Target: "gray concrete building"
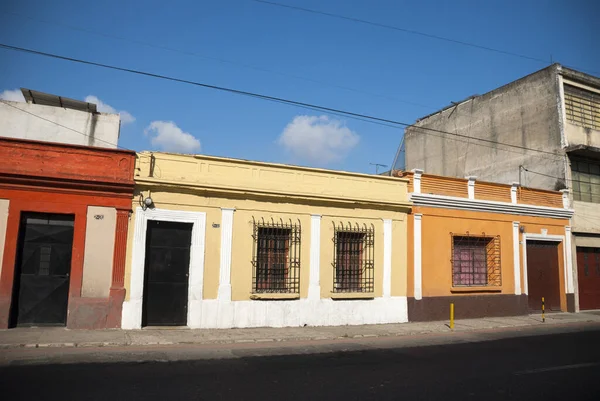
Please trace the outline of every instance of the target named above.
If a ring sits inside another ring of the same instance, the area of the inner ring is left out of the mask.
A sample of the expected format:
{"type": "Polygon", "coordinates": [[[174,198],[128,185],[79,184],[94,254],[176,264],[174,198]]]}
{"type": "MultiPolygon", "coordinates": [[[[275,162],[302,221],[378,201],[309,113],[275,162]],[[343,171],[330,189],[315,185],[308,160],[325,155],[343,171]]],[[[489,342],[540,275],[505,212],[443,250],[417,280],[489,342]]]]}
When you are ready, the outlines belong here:
{"type": "Polygon", "coordinates": [[[426,173],[458,177],[476,176],[478,180],[502,183],[518,183],[523,187],[568,191],[570,206],[576,211],[569,231],[564,236],[571,236],[575,293],[574,310],[600,309],[600,78],[567,68],[557,63],[482,95],[473,96],[417,120],[415,124],[406,129],[404,141],[406,170],[421,169],[426,173]]]}

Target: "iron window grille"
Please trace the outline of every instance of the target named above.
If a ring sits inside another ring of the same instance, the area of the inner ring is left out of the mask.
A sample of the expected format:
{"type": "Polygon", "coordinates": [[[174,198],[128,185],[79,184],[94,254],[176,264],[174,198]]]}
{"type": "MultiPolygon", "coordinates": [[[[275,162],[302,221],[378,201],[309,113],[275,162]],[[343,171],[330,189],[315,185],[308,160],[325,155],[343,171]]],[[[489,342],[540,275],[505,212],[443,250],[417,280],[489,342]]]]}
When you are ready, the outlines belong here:
{"type": "Polygon", "coordinates": [[[254,242],[252,263],[253,267],[253,278],[252,289],[254,293],[290,293],[295,294],[299,293],[300,281],[300,261],[301,227],[300,222],[294,224],[290,219],[287,223],[281,219],[277,221],[266,221],[262,218],[259,222],[253,218],[253,238],[254,242]]]}
{"type": "Polygon", "coordinates": [[[469,287],[473,286],[480,287],[498,287],[502,285],[501,278],[501,273],[500,236],[486,236],[484,232],[481,236],[470,235],[468,232],[465,234],[451,234],[452,242],[452,282],[454,287],[469,287]]]}
{"type": "Polygon", "coordinates": [[[357,224],[353,225],[349,222],[346,226],[342,223],[336,225],[334,222],[334,235],[333,239],[334,245],[333,268],[333,292],[338,293],[360,292],[367,293],[374,292],[374,228],[372,224],[369,228],[366,224],[361,225],[357,224]]]}

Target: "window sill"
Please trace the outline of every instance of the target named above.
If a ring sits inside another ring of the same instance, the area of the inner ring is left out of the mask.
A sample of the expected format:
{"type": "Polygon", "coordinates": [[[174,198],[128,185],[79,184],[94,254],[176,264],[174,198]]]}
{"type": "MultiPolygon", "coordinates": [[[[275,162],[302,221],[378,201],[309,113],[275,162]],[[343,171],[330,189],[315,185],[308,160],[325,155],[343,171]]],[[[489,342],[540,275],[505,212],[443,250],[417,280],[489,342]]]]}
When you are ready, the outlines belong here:
{"type": "Polygon", "coordinates": [[[452,293],[475,293],[475,292],[479,293],[483,292],[498,293],[502,292],[502,288],[500,287],[493,287],[473,286],[471,287],[452,287],[451,290],[452,293]]]}
{"type": "Polygon", "coordinates": [[[295,300],[300,298],[300,295],[296,293],[254,293],[250,295],[250,300],[295,300]]]}
{"type": "Polygon", "coordinates": [[[346,293],[338,292],[330,292],[330,298],[335,300],[352,299],[371,299],[375,298],[375,294],[372,292],[350,292],[346,293]]]}

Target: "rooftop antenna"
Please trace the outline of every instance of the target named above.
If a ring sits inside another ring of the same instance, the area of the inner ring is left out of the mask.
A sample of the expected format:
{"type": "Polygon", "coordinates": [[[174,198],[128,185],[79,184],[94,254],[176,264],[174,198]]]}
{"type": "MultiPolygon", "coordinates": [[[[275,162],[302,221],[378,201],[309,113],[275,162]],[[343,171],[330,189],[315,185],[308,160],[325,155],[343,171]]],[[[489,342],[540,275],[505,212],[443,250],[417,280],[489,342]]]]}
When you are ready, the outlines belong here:
{"type": "Polygon", "coordinates": [[[380,174],[378,172],[378,168],[381,167],[388,167],[387,165],[375,163],[368,163],[371,165],[375,166],[376,172],[376,174],[380,174]]]}

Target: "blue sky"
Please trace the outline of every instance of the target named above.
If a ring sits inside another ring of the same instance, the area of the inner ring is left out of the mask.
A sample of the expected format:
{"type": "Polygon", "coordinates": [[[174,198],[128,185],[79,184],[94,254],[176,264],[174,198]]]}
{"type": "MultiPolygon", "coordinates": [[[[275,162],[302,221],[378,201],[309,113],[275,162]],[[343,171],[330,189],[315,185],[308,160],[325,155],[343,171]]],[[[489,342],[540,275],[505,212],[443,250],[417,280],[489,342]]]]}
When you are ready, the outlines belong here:
{"type": "MultiPolygon", "coordinates": [[[[476,93],[480,94],[549,65],[551,60],[600,75],[599,23],[600,2],[592,0],[550,1],[391,1],[275,0],[284,3],[363,19],[513,52],[549,61],[543,63],[349,21],[243,0],[88,2],[19,0],[0,3],[0,42],[109,64],[368,114],[410,123],[417,118],[476,93]]],[[[202,88],[0,49],[0,92],[24,87],[77,99],[93,96],[124,115],[119,146],[136,150],[176,150],[224,156],[374,173],[373,163],[391,164],[403,130],[202,88]]]]}

